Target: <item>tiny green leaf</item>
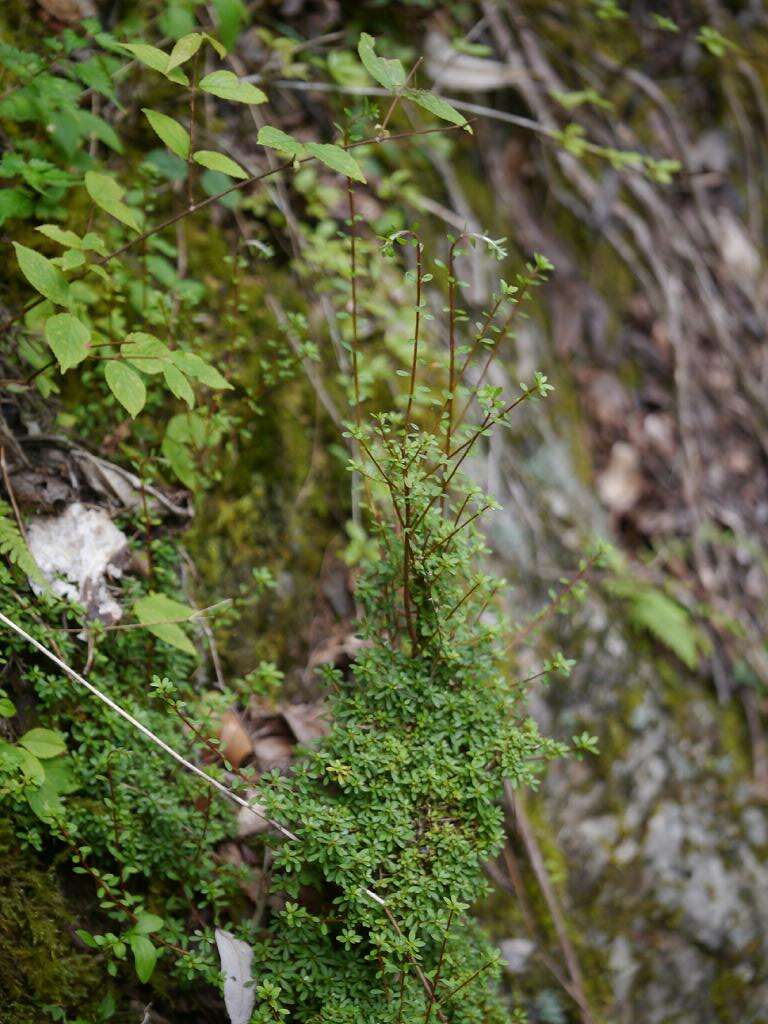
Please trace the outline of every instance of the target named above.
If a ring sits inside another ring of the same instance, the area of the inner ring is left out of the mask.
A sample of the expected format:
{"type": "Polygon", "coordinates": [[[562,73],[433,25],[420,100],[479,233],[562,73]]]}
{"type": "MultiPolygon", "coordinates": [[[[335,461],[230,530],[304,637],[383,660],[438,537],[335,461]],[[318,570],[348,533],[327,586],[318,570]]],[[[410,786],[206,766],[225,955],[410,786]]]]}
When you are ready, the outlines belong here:
{"type": "Polygon", "coordinates": [[[331,169],[352,179],[365,183],[366,180],[358,163],[348,152],[339,146],[332,144],[324,144],[309,142],[306,147],[308,152],[314,156],[331,169]]]}
{"type": "Polygon", "coordinates": [[[141,108],[154,131],[171,151],[183,159],[187,159],[190,151],[190,136],[187,130],[178,122],[164,114],[145,108],[141,108]]]}
{"type": "Polygon", "coordinates": [[[358,45],[358,53],[365,68],[374,79],[387,90],[395,92],[404,85],[406,80],[406,74],[402,64],[399,60],[380,58],[375,52],[375,39],[366,33],[361,33],[358,45]]]}
{"type": "Polygon", "coordinates": [[[18,243],[13,242],[18,262],[23,274],[35,290],[58,305],[68,305],[70,300],[69,289],[67,282],[60,270],[47,258],[40,253],[18,243]]]}
{"type": "Polygon", "coordinates": [[[73,315],[68,313],[62,313],[50,317],[45,323],[45,338],[59,363],[62,373],[77,365],[86,357],[91,334],[89,328],[73,315]]]}
{"type": "Polygon", "coordinates": [[[202,79],[199,84],[200,89],[208,93],[229,101],[251,104],[260,104],[268,101],[265,93],[250,83],[242,81],[231,71],[219,70],[209,74],[202,79]]]}
{"type": "Polygon", "coordinates": [[[43,728],[33,728],[24,734],[18,741],[20,745],[37,758],[44,759],[54,758],[66,750],[66,743],[62,734],[54,730],[43,728]]]}
{"type": "Polygon", "coordinates": [[[241,179],[246,179],[250,176],[235,161],[223,154],[212,151],[202,150],[194,153],[193,158],[195,162],[209,169],[229,175],[231,177],[241,179]]]}
{"type": "Polygon", "coordinates": [[[144,406],[146,399],[146,389],[143,381],[139,374],[124,362],[111,360],[106,362],[104,372],[106,381],[110,390],[131,416],[135,418],[144,406]]]}

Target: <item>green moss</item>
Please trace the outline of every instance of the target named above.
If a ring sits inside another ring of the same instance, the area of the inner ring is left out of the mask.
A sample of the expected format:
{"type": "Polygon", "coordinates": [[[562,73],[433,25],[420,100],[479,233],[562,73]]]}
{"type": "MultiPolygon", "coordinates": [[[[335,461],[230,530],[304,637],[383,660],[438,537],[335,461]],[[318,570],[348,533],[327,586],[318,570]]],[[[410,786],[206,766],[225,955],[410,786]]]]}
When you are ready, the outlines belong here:
{"type": "Polygon", "coordinates": [[[748,1001],[750,987],[739,973],[730,967],[724,967],[717,975],[710,988],[710,996],[713,1010],[717,1011],[719,1024],[740,1024],[744,1019],[743,1011],[748,1001]]]}
{"type": "Polygon", "coordinates": [[[41,1005],[50,1004],[82,1011],[103,995],[106,975],[102,976],[93,953],[77,951],[70,935],[76,915],[63,896],[55,872],[51,869],[42,869],[28,848],[22,849],[9,828],[5,826],[0,831],[0,988],[3,998],[0,1008],[0,1024],[41,1024],[41,1005]]]}

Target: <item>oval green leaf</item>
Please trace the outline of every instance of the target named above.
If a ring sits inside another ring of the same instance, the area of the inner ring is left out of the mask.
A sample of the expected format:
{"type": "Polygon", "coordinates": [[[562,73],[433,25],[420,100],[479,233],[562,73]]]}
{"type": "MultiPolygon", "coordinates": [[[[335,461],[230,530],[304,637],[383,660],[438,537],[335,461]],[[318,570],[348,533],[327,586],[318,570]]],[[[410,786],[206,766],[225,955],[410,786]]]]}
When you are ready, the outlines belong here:
{"type": "Polygon", "coordinates": [[[165,71],[166,74],[184,63],[192,57],[199,49],[203,41],[203,36],[198,33],[190,33],[181,37],[175,44],[171,52],[165,71]]]}
{"type": "Polygon", "coordinates": [[[309,142],[306,147],[307,151],[331,169],[349,178],[365,183],[366,180],[358,163],[346,150],[337,145],[309,142]]]}
{"type": "Polygon", "coordinates": [[[18,741],[27,751],[39,759],[46,759],[55,757],[62,753],[66,750],[66,743],[63,735],[59,731],[43,728],[33,728],[24,734],[18,741]]]}
{"type": "Polygon", "coordinates": [[[260,128],[257,139],[258,143],[267,148],[274,149],[291,157],[300,158],[306,155],[306,147],[283,131],[272,126],[266,125],[260,128]]]}
{"type": "Polygon", "coordinates": [[[138,232],[142,229],[136,212],[121,200],[125,190],[112,176],[90,171],[85,173],[85,186],[90,196],[97,205],[116,219],[138,232]]]}
{"type": "Polygon", "coordinates": [[[142,983],[148,982],[153,972],[159,953],[152,943],[145,935],[133,934],[130,938],[130,944],[134,959],[137,976],[142,983]]]}
{"type": "Polygon", "coordinates": [[[260,104],[268,101],[265,93],[250,83],[242,81],[231,71],[219,70],[204,77],[200,83],[201,90],[226,100],[250,104],[260,104]]]}
{"type": "Polygon", "coordinates": [[[223,154],[212,151],[202,150],[194,153],[193,157],[194,161],[206,168],[226,174],[233,178],[246,179],[250,176],[235,161],[223,154]]]}
{"type": "Polygon", "coordinates": [[[146,403],[146,389],[143,381],[139,374],[125,363],[118,361],[107,361],[105,365],[104,373],[106,381],[110,390],[118,401],[134,419],[139,413],[146,403]]]}
{"type": "Polygon", "coordinates": [[[82,362],[88,353],[88,346],[91,336],[89,328],[73,315],[68,313],[63,313],[50,317],[45,323],[45,334],[46,340],[57,359],[62,373],[82,362]]]}
{"type": "Polygon", "coordinates": [[[194,404],[194,394],[190,384],[185,375],[175,365],[169,365],[164,368],[163,372],[165,381],[174,396],[184,401],[191,408],[194,404]]]}
{"type": "Polygon", "coordinates": [[[178,623],[189,619],[195,614],[193,609],[162,594],[151,593],[134,602],[133,610],[139,622],[154,635],[165,642],[189,654],[195,654],[195,648],[178,623]]]}
{"type": "Polygon", "coordinates": [[[426,90],[409,89],[403,94],[406,98],[428,112],[441,119],[464,128],[471,134],[473,130],[463,115],[444,99],[426,90]]]}
{"type": "Polygon", "coordinates": [[[190,136],[187,130],[178,122],[164,114],[145,108],[141,108],[154,131],[171,151],[183,159],[187,159],[190,151],[190,136]]]}
{"type": "Polygon", "coordinates": [[[366,33],[361,33],[358,45],[358,53],[365,68],[374,79],[387,90],[396,91],[404,85],[406,80],[406,74],[403,66],[399,60],[381,58],[375,52],[375,39],[366,33]]]}
{"type": "Polygon", "coordinates": [[[120,43],[121,47],[129,52],[144,65],[162,73],[170,80],[178,84],[189,85],[189,80],[185,73],[178,68],[167,71],[169,56],[161,49],[145,43],[127,44],[120,43]]]}
{"type": "Polygon", "coordinates": [[[62,273],[51,261],[41,254],[14,241],[14,247],[20,268],[25,277],[35,290],[58,305],[68,305],[70,300],[69,287],[62,273]]]}

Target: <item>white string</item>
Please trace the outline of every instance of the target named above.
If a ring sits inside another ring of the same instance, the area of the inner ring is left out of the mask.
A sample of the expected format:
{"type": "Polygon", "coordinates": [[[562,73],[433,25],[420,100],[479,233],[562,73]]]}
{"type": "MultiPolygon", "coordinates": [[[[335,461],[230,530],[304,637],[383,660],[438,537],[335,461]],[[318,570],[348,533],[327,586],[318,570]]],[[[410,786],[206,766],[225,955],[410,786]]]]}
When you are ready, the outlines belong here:
{"type": "MultiPolygon", "coordinates": [[[[212,776],[187,759],[132,715],[28,633],[20,626],[0,611],[0,621],[24,639],[55,664],[68,676],[113,710],[190,772],[198,776],[233,802],[248,810],[268,824],[287,839],[298,842],[298,838],[291,830],[260,812],[248,802],[212,776]]],[[[383,907],[386,903],[379,895],[369,889],[364,889],[365,894],[383,907]]]]}

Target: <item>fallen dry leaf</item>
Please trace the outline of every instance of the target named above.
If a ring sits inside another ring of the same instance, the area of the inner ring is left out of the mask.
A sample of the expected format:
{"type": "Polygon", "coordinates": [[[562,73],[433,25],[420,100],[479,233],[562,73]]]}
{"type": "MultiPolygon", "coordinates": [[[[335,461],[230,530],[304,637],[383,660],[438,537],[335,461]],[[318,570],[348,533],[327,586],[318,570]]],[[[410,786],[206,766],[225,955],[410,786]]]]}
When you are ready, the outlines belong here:
{"type": "Polygon", "coordinates": [[[70,25],[75,24],[87,17],[95,17],[97,12],[93,0],[38,0],[38,4],[51,17],[64,24],[70,25]]]}
{"type": "Polygon", "coordinates": [[[249,757],[253,754],[253,743],[238,714],[233,711],[226,711],[222,717],[219,733],[219,738],[223,755],[233,766],[238,767],[249,757]]]}
{"type": "Polygon", "coordinates": [[[266,819],[266,809],[264,805],[258,802],[258,790],[251,790],[246,793],[246,797],[253,810],[242,806],[237,814],[238,836],[241,839],[256,835],[260,835],[270,831],[272,826],[266,819]]]}
{"type": "Polygon", "coordinates": [[[330,729],[330,723],[325,706],[321,703],[301,703],[282,707],[282,714],[298,744],[307,745],[327,735],[330,729]]]}
{"type": "Polygon", "coordinates": [[[608,466],[599,476],[597,481],[600,497],[610,510],[617,514],[625,514],[638,502],[642,489],[642,477],[639,467],[639,457],[635,448],[624,442],[616,442],[612,448],[608,466]]]}

